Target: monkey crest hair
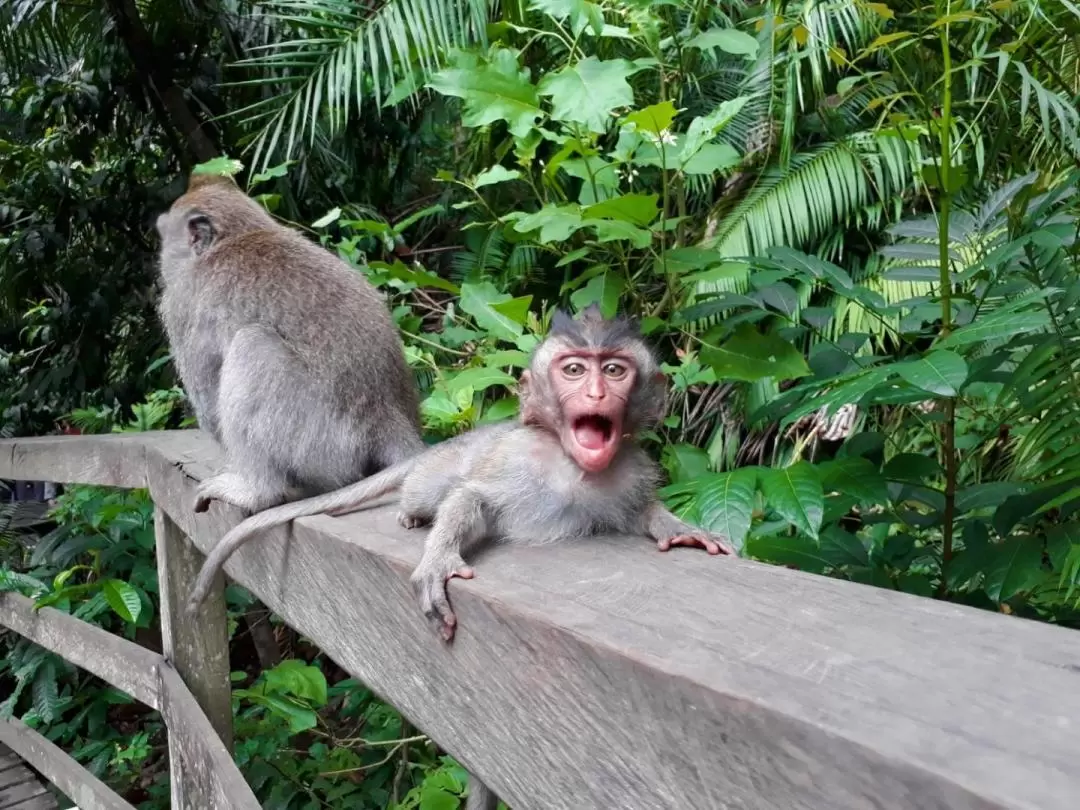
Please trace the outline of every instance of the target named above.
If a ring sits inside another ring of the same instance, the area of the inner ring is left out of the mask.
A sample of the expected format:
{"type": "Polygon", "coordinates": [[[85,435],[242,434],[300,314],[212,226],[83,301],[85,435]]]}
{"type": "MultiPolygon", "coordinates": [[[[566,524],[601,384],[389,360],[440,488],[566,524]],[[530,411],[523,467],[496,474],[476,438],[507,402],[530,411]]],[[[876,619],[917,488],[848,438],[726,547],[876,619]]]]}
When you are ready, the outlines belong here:
{"type": "Polygon", "coordinates": [[[527,371],[522,373],[519,383],[519,394],[521,419],[524,423],[554,427],[564,418],[560,409],[552,409],[555,398],[551,389],[549,371],[555,356],[561,352],[578,349],[589,352],[618,354],[631,359],[635,365],[636,379],[626,410],[628,419],[623,426],[629,435],[654,426],[665,416],[667,393],[666,378],[660,369],[654,353],[643,339],[637,320],[623,315],[610,319],[604,318],[598,306],[593,304],[581,312],[576,319],[559,309],[554,312],[549,332],[545,340],[535,348],[527,371]]]}

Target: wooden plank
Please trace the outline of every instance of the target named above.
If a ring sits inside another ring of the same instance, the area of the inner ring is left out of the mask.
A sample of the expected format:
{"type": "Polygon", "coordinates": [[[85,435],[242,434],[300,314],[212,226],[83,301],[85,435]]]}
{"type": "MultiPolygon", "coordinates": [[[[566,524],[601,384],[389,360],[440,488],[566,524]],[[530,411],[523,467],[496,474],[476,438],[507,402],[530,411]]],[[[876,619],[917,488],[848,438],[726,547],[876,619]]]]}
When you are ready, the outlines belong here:
{"type": "MultiPolygon", "coordinates": [[[[164,655],[176,668],[227,750],[231,751],[233,734],[226,604],[224,594],[224,576],[220,576],[195,617],[184,615],[185,602],[204,558],[162,509],[155,509],[155,532],[163,646],[164,655]]],[[[210,795],[198,789],[206,780],[187,772],[189,763],[201,761],[181,754],[185,740],[176,728],[170,727],[168,736],[171,778],[171,806],[176,809],[187,808],[194,810],[214,806],[210,795]]]]}
{"type": "Polygon", "coordinates": [[[159,672],[164,703],[162,710],[168,728],[171,774],[180,775],[184,781],[179,804],[175,792],[172,807],[176,810],[204,810],[208,808],[228,808],[232,810],[261,810],[260,806],[207,717],[199,711],[178,672],[170,667],[160,667],[159,672]],[[179,770],[174,770],[177,758],[179,762],[179,770]]]}
{"type": "MultiPolygon", "coordinates": [[[[133,806],[129,804],[60,748],[36,731],[30,728],[16,718],[0,721],[0,740],[14,749],[28,762],[71,799],[80,810],[134,810],[133,806]]],[[[42,806],[42,810],[56,808],[56,803],[49,794],[50,804],[42,806]]]]}
{"type": "Polygon", "coordinates": [[[170,769],[177,768],[194,798],[211,797],[209,804],[186,799],[178,808],[226,807],[241,810],[259,810],[259,805],[218,735],[179,674],[164,657],[49,607],[34,612],[32,600],[14,593],[0,594],[0,625],[6,626],[82,668],[90,671],[161,713],[170,737],[170,769]]]}
{"type": "MultiPolygon", "coordinates": [[[[255,541],[231,559],[226,571],[350,672],[388,699],[517,810],[576,808],[875,808],[1072,810],[1080,793],[1080,772],[1073,764],[1080,738],[1080,636],[1062,628],[747,561],[716,559],[687,548],[661,555],[642,538],[596,538],[544,548],[498,548],[477,557],[477,579],[452,583],[451,594],[460,622],[454,645],[444,647],[418,613],[407,579],[420,554],[424,532],[399,529],[391,506],[340,518],[310,517],[255,541]]],[[[217,503],[203,516],[190,511],[195,480],[216,467],[218,453],[209,438],[189,433],[145,452],[146,476],[154,499],[204,552],[241,516],[217,503]]]]}
{"type": "Polygon", "coordinates": [[[32,600],[15,593],[0,593],[0,623],[62,657],[73,664],[94,674],[152,708],[161,708],[155,669],[162,658],[155,653],[107,631],[49,607],[34,611],[32,600]]]}

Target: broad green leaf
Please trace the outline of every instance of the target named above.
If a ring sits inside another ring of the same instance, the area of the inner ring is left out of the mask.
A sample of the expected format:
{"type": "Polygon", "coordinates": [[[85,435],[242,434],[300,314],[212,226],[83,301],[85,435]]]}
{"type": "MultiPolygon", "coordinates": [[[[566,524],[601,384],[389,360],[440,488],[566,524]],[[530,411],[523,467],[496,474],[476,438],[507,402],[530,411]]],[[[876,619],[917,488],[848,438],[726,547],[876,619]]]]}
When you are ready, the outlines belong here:
{"type": "Polygon", "coordinates": [[[1051,527],[1047,532],[1047,553],[1054,570],[1059,572],[1063,570],[1067,558],[1072,549],[1080,547],[1080,525],[1075,522],[1070,522],[1051,527]]]}
{"type": "Polygon", "coordinates": [[[758,471],[753,468],[743,468],[711,476],[699,486],[697,507],[703,528],[724,536],[738,549],[742,547],[751,524],[758,471]]]}
{"type": "Polygon", "coordinates": [[[710,175],[717,171],[721,171],[738,165],[741,161],[740,155],[731,145],[724,143],[707,143],[702,146],[684,161],[680,158],[679,167],[687,175],[710,175]]]}
{"type": "Polygon", "coordinates": [[[328,689],[325,677],[319,668],[307,664],[301,660],[289,658],[263,674],[266,692],[288,694],[308,701],[317,706],[326,705],[328,698],[328,689]]]}
{"type": "Polygon", "coordinates": [[[761,488],[767,504],[774,510],[798,529],[816,540],[818,536],[824,509],[824,498],[821,481],[816,470],[806,462],[800,462],[790,467],[778,469],[762,469],[759,473],[761,488]]]}
{"type": "Polygon", "coordinates": [[[420,810],[458,810],[461,806],[459,797],[445,790],[440,789],[438,790],[426,790],[421,793],[419,805],[420,810]]]}
{"type": "Polygon", "coordinates": [[[373,261],[368,264],[373,269],[382,270],[392,277],[404,281],[416,284],[417,286],[441,289],[456,295],[460,293],[460,288],[455,284],[431,272],[421,268],[408,266],[399,260],[391,264],[379,261],[373,261]]]}
{"type": "Polygon", "coordinates": [[[702,361],[713,367],[719,380],[728,379],[752,382],[768,377],[783,380],[806,376],[811,373],[802,354],[789,343],[774,335],[762,335],[751,324],[742,324],[729,339],[719,346],[706,343],[700,351],[702,361]]]}
{"type": "Polygon", "coordinates": [[[647,248],[652,240],[652,232],[634,225],[628,222],[617,220],[611,220],[589,219],[584,221],[583,225],[594,228],[596,232],[596,240],[601,243],[616,241],[629,241],[634,247],[642,249],[647,248]]]}
{"type": "Polygon", "coordinates": [[[818,466],[823,476],[822,482],[825,492],[834,491],[853,497],[863,506],[884,505],[888,499],[886,480],[876,466],[866,458],[856,457],[834,459],[818,466]]]}
{"type": "Polygon", "coordinates": [[[666,445],[663,450],[663,464],[668,473],[672,483],[696,481],[710,474],[710,460],[708,455],[703,449],[687,443],[675,443],[666,445]]]}
{"type": "Polygon", "coordinates": [[[840,267],[817,256],[805,253],[786,246],[773,246],[768,251],[768,256],[779,266],[796,272],[803,276],[818,280],[829,280],[835,289],[851,290],[854,285],[848,273],[840,267]]]}
{"type": "Polygon", "coordinates": [[[1049,314],[1043,310],[1036,311],[992,313],[958,329],[937,343],[935,348],[952,348],[986,340],[1001,340],[1019,334],[1044,330],[1049,324],[1049,314]]]}
{"type": "Polygon", "coordinates": [[[427,86],[444,95],[462,98],[465,102],[462,122],[465,127],[481,127],[497,121],[506,121],[512,134],[524,138],[542,114],[536,87],[529,81],[529,71],[519,67],[515,50],[501,48],[495,52],[489,64],[481,64],[473,57],[459,58],[457,66],[445,69],[434,74],[427,86]]]}
{"type": "Polygon", "coordinates": [[[101,581],[101,590],[110,607],[126,622],[136,623],[142,608],[142,603],[138,593],[130,584],[121,580],[112,578],[101,581]]]}
{"type": "Polygon", "coordinates": [[[1031,589],[1044,575],[1042,568],[1042,544],[1038,538],[1031,536],[1010,538],[992,547],[991,566],[986,572],[983,587],[989,597],[996,602],[1007,601],[1017,594],[1031,589]]]}
{"type": "Polygon", "coordinates": [[[582,218],[608,219],[619,220],[643,227],[653,222],[659,213],[657,203],[660,195],[654,194],[628,193],[586,207],[581,212],[582,218]]]}
{"type": "Polygon", "coordinates": [[[734,116],[738,114],[749,100],[749,96],[741,96],[722,102],[713,112],[694,118],[691,122],[683,139],[680,159],[684,164],[697,153],[704,145],[715,137],[734,116]]]}
{"type": "Polygon", "coordinates": [[[838,526],[829,526],[822,534],[819,541],[820,554],[832,567],[851,566],[867,566],[870,562],[867,550],[856,536],[838,526]]]}
{"type": "MultiPolygon", "coordinates": [[[[588,28],[595,34],[599,35],[603,33],[605,28],[602,8],[599,4],[585,0],[530,0],[529,9],[542,11],[561,22],[569,17],[571,30],[576,37],[588,28]]],[[[425,806],[424,810],[431,810],[425,806]]]]}
{"type": "Polygon", "coordinates": [[[496,165],[486,170],[481,172],[473,179],[472,184],[474,188],[479,188],[520,178],[522,173],[518,170],[510,170],[500,165],[496,165]]]}
{"type": "Polygon", "coordinates": [[[892,368],[905,380],[920,389],[940,396],[955,397],[968,377],[968,367],[963,358],[954,352],[941,350],[933,351],[923,359],[895,364],[892,368]]]}
{"type": "Polygon", "coordinates": [[[557,120],[583,124],[592,132],[601,133],[606,132],[612,120],[610,113],[617,108],[631,106],[634,102],[633,90],[626,79],[637,70],[634,64],[624,59],[600,60],[592,55],[572,65],[544,76],[539,85],[539,94],[552,98],[552,117],[557,120]]]}
{"type": "Polygon", "coordinates": [[[927,479],[939,478],[943,473],[940,464],[934,459],[925,455],[914,453],[901,453],[889,460],[882,471],[887,479],[892,480],[920,483],[927,479]]]}
{"type": "Polygon", "coordinates": [[[525,233],[539,229],[538,241],[542,243],[565,241],[577,230],[584,226],[580,207],[575,204],[560,205],[548,204],[536,212],[520,217],[513,226],[516,232],[525,233]]]}
{"type": "Polygon", "coordinates": [[[669,100],[661,102],[631,113],[623,119],[623,125],[632,124],[637,131],[645,131],[657,135],[669,129],[676,115],[677,110],[673,102],[669,100]]]}
{"type": "Polygon", "coordinates": [[[504,301],[491,304],[495,311],[522,325],[526,323],[528,319],[528,311],[532,301],[532,295],[516,297],[504,301]]]}
{"type": "Polygon", "coordinates": [[[192,174],[211,174],[232,177],[241,172],[244,168],[244,164],[238,160],[230,158],[226,156],[219,156],[203,163],[198,164],[192,169],[192,174]]]}
{"type": "Polygon", "coordinates": [[[447,389],[452,396],[466,386],[471,387],[475,393],[496,385],[511,386],[515,381],[514,377],[496,368],[486,366],[467,368],[446,382],[447,389]]]}
{"type": "Polygon", "coordinates": [[[820,573],[833,564],[824,556],[818,543],[803,534],[794,535],[778,535],[757,537],[751,536],[745,543],[742,551],[743,555],[776,564],[790,566],[806,571],[820,573]]]}
{"type": "Polygon", "coordinates": [[[459,304],[461,309],[473,317],[479,327],[500,338],[512,341],[523,333],[522,325],[512,318],[495,309],[494,305],[513,300],[509,294],[499,292],[491,282],[486,281],[478,283],[462,283],[459,304]]]}
{"type": "Polygon", "coordinates": [[[686,43],[686,47],[704,49],[718,47],[727,53],[752,59],[756,58],[758,51],[759,45],[756,39],[747,33],[731,28],[721,28],[717,27],[705,30],[693,37],[686,43]]]}
{"type": "Polygon", "coordinates": [[[519,399],[515,396],[510,396],[496,400],[487,407],[478,421],[482,423],[502,421],[515,416],[519,410],[519,399]]]}
{"type": "Polygon", "coordinates": [[[621,275],[608,271],[591,279],[585,286],[571,294],[571,301],[576,310],[580,311],[593,304],[598,304],[605,318],[613,318],[618,312],[620,298],[625,288],[625,283],[621,275]]]}
{"type": "Polygon", "coordinates": [[[662,275],[666,268],[666,273],[680,275],[693,271],[705,269],[723,263],[726,259],[716,252],[695,247],[681,247],[667,250],[662,257],[658,257],[653,266],[654,272],[662,275]]]}

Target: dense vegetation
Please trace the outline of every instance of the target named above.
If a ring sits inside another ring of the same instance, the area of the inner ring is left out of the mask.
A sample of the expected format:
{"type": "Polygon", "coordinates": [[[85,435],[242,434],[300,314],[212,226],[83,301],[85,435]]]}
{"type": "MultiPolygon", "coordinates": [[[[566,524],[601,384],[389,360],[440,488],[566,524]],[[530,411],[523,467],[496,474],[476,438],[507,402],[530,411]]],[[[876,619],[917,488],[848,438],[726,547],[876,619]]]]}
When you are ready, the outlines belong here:
{"type": "MultiPolygon", "coordinates": [[[[0,428],[6,436],[59,430],[134,430],[186,424],[182,400],[154,314],[153,219],[181,190],[194,164],[235,174],[267,207],[345,257],[387,293],[423,393],[425,428],[436,438],[516,413],[513,379],[556,306],[633,312],[664,355],[673,394],[668,420],[647,442],[671,478],[664,494],[673,508],[730,537],[746,557],[1072,626],[1080,620],[1080,432],[1076,169],[1080,148],[1080,7],[1071,2],[935,0],[752,2],[689,0],[223,1],[15,0],[0,10],[0,428]]],[[[269,619],[240,589],[231,588],[239,761],[266,807],[456,808],[466,778],[459,768],[301,638],[269,619]]],[[[0,538],[0,583],[154,647],[156,597],[151,506],[146,494],[71,487],[53,510],[57,527],[39,539],[5,531],[0,538]]],[[[0,638],[4,710],[43,730],[144,808],[167,806],[159,721],[128,698],[10,634],[0,638]]]]}

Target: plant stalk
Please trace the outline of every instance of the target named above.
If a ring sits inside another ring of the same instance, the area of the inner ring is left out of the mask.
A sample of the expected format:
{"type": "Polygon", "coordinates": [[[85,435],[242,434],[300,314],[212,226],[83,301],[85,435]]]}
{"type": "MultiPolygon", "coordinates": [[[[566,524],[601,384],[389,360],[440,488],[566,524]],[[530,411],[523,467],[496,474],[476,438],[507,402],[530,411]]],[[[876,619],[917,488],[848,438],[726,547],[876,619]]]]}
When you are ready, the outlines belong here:
{"type": "MultiPolygon", "coordinates": [[[[951,208],[951,126],[952,122],[951,55],[949,44],[949,24],[939,27],[939,36],[943,59],[943,92],[940,125],[941,161],[939,175],[942,189],[938,220],[941,319],[940,338],[946,338],[952,331],[950,259],[949,244],[949,224],[951,208]]],[[[953,555],[957,468],[955,441],[955,397],[946,398],[942,442],[943,465],[946,477],[944,490],[943,543],[939,596],[944,597],[948,590],[948,571],[953,555]]],[[[950,13],[950,0],[945,1],[945,15],[950,13]]]]}

